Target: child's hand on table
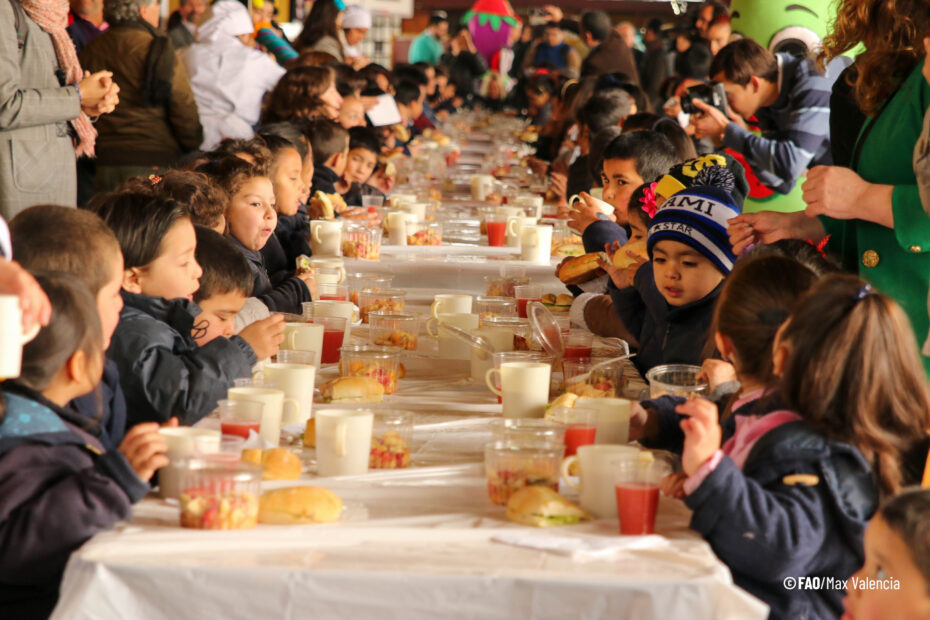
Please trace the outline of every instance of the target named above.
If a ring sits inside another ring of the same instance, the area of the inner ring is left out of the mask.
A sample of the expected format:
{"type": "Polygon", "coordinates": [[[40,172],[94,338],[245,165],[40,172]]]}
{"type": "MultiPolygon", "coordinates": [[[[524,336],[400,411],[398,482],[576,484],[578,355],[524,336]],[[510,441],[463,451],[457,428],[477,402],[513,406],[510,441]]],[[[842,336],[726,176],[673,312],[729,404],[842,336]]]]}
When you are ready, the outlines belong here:
{"type": "Polygon", "coordinates": [[[277,354],[284,337],[285,322],[282,314],[274,314],[268,318],[254,322],[243,329],[239,334],[253,349],[259,360],[267,359],[277,354]]]}
{"type": "Polygon", "coordinates": [[[689,417],[681,421],[680,425],[685,435],[682,465],[685,473],[689,476],[693,475],[721,446],[721,430],[718,420],[718,413],[717,406],[709,400],[701,398],[692,398],[676,407],[676,412],[689,417]]]}

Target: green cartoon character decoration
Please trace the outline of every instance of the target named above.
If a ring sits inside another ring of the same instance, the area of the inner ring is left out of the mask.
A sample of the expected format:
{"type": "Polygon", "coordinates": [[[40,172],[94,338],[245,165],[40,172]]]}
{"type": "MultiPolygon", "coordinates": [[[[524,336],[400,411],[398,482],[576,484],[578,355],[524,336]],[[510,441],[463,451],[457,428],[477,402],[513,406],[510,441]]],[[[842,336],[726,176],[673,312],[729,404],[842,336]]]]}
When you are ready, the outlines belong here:
{"type": "MultiPolygon", "coordinates": [[[[732,31],[754,40],[775,53],[783,52],[795,54],[815,53],[820,47],[835,13],[831,0],[731,0],[730,5],[732,31]]],[[[743,210],[749,213],[764,210],[788,212],[805,209],[801,188],[804,179],[800,179],[789,194],[779,194],[762,185],[747,167],[747,178],[750,182],[751,189],[743,210]]],[[[840,60],[836,65],[832,62],[827,74],[837,76],[848,63],[840,60]]],[[[744,164],[745,160],[737,154],[731,153],[744,164]]]]}

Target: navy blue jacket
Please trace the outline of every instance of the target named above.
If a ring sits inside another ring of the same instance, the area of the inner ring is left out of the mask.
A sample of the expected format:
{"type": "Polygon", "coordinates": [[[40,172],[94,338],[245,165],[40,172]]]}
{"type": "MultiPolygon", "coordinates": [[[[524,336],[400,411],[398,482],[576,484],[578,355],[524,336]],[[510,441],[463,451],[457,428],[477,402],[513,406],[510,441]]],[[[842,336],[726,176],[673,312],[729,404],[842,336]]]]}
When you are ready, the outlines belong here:
{"type": "Polygon", "coordinates": [[[306,205],[301,205],[295,215],[289,216],[279,214],[274,235],[277,239],[284,252],[289,269],[296,269],[296,260],[301,255],[312,256],[312,251],[308,239],[310,234],[309,219],[306,205]]]}
{"type": "MultiPolygon", "coordinates": [[[[253,276],[253,290],[251,296],[257,298],[265,304],[271,312],[284,312],[294,314],[302,314],[302,303],[312,301],[310,290],[302,280],[294,275],[296,265],[285,272],[272,273],[266,264],[263,252],[250,250],[243,245],[233,236],[228,237],[240,251],[246,259],[253,276]]],[[[274,247],[267,251],[280,260],[284,255],[276,236],[273,233],[266,244],[274,247]]]]}
{"type": "Polygon", "coordinates": [[[620,290],[610,280],[607,287],[616,311],[630,333],[636,335],[639,345],[636,356],[632,360],[639,371],[643,375],[654,366],[675,363],[701,365],[712,319],[715,302],[723,285],[723,281],[710,293],[703,298],[684,306],[670,306],[655,285],[652,261],[640,267],[634,280],[634,286],[620,290]]]}
{"type": "Polygon", "coordinates": [[[124,307],[106,355],[117,364],[128,411],[127,426],[147,421],[165,422],[172,416],[177,417],[182,425],[192,425],[214,410],[218,400],[223,399],[236,378],[251,376],[251,368],[258,360],[249,344],[237,335],[230,338],[220,337],[200,347],[191,336],[194,319],[201,311],[197,305],[184,299],[169,300],[123,292],[124,307]]]}
{"type": "Polygon", "coordinates": [[[611,244],[616,240],[622,245],[626,244],[629,238],[627,231],[621,226],[612,221],[606,220],[599,220],[588,225],[582,234],[582,240],[584,247],[586,253],[597,252],[603,252],[606,244],[611,244]]]}
{"type": "Polygon", "coordinates": [[[3,384],[5,413],[0,425],[0,617],[14,619],[48,618],[57,600],[60,581],[70,554],[92,536],[131,516],[131,506],[149,491],[149,485],[138,478],[123,455],[116,451],[104,451],[96,436],[99,432],[96,423],[75,412],[55,405],[41,395],[12,381],[3,384]]]}
{"type": "Polygon", "coordinates": [[[104,367],[103,375],[100,383],[95,391],[75,399],[68,406],[85,417],[99,422],[101,433],[99,439],[106,450],[117,450],[125,434],[127,417],[125,396],[120,385],[119,369],[113,360],[106,359],[104,367]]]}
{"type": "Polygon", "coordinates": [[[835,618],[842,614],[843,589],[786,589],[783,582],[788,577],[815,576],[848,579],[864,562],[862,540],[867,522],[877,507],[878,495],[872,471],[858,450],[850,445],[822,437],[801,420],[784,424],[764,434],[753,447],[741,471],[727,456],[684,501],[693,512],[690,526],[705,538],[718,556],[731,570],[735,583],[769,604],[771,618],[804,618],[809,620],[835,618]],[[790,475],[813,474],[817,482],[810,487],[792,483],[790,475]]]}
{"type": "Polygon", "coordinates": [[[314,167],[314,172],[311,183],[311,197],[316,191],[321,191],[329,194],[336,193],[335,184],[340,180],[340,176],[332,169],[324,165],[320,165],[314,167]]]}

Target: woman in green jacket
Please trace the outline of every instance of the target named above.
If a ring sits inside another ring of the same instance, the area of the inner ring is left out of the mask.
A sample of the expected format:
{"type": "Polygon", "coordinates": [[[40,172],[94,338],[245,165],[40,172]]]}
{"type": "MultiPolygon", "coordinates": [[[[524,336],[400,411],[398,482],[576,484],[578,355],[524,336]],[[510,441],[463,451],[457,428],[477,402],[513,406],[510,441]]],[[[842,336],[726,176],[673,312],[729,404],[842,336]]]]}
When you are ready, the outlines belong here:
{"type": "MultiPolygon", "coordinates": [[[[866,50],[856,58],[857,76],[853,87],[857,104],[867,118],[860,132],[850,167],[828,166],[813,167],[803,187],[806,211],[795,214],[762,213],[742,215],[730,221],[730,237],[737,254],[754,242],[768,243],[786,237],[818,240],[830,234],[827,250],[841,258],[844,268],[860,275],[903,306],[921,344],[930,327],[927,308],[928,289],[930,285],[930,217],[922,207],[912,162],[913,149],[921,132],[924,114],[930,104],[930,88],[921,71],[924,58],[923,36],[930,35],[930,7],[922,0],[904,0],[895,4],[897,12],[889,12],[887,4],[856,0],[841,1],[833,32],[823,41],[826,58],[836,57],[863,42],[866,50]]],[[[923,356],[924,369],[930,377],[930,357],[923,356]]]]}

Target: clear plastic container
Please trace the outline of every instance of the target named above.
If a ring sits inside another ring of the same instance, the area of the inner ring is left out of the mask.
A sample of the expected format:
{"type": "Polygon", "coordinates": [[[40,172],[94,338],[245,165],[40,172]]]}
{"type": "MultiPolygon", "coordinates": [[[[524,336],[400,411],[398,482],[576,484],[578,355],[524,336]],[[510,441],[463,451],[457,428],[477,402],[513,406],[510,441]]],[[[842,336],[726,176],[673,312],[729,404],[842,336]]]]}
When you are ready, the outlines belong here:
{"type": "Polygon", "coordinates": [[[372,290],[364,287],[359,293],[359,303],[360,317],[363,323],[369,323],[369,313],[379,311],[391,313],[403,313],[405,306],[405,300],[406,292],[401,290],[391,289],[382,289],[372,290]]]}
{"type": "Polygon", "coordinates": [[[697,378],[701,371],[701,367],[693,365],[675,364],[655,366],[646,373],[646,379],[650,387],[650,398],[657,398],[664,395],[682,396],[686,398],[705,394],[708,389],[708,385],[697,378]]]}
{"type": "Polygon", "coordinates": [[[356,224],[350,224],[343,230],[342,247],[343,256],[347,258],[356,258],[366,260],[379,260],[382,240],[382,230],[356,224]]]}
{"type": "Polygon", "coordinates": [[[374,414],[372,442],[369,464],[369,469],[394,469],[410,467],[411,448],[414,432],[414,412],[391,410],[374,414]]]}
{"type": "Polygon", "coordinates": [[[345,283],[349,290],[349,300],[358,306],[359,300],[359,293],[363,288],[380,289],[390,289],[393,279],[393,275],[376,274],[357,272],[346,272],[345,283]]]}
{"type": "Polygon", "coordinates": [[[564,426],[550,420],[531,418],[511,418],[491,421],[492,438],[496,441],[515,441],[527,443],[562,443],[564,439],[564,426]]]}
{"type": "Polygon", "coordinates": [[[558,492],[559,470],[564,452],[564,443],[555,443],[512,441],[494,441],[485,446],[485,465],[487,478],[489,499],[495,504],[506,505],[513,493],[524,487],[534,485],[544,485],[558,492]]]}
{"type": "Polygon", "coordinates": [[[481,318],[508,317],[517,317],[517,307],[515,299],[507,297],[478,296],[475,300],[475,306],[474,311],[481,318]]]}
{"type": "Polygon", "coordinates": [[[412,222],[408,221],[406,226],[407,246],[438,246],[442,244],[442,232],[443,228],[441,222],[424,220],[422,221],[412,222]]]}
{"type": "Polygon", "coordinates": [[[528,319],[512,316],[514,317],[489,317],[479,318],[479,328],[485,328],[497,330],[499,329],[509,331],[513,333],[513,350],[518,351],[528,351],[531,332],[528,319]]]}
{"type": "Polygon", "coordinates": [[[401,348],[379,347],[362,344],[362,346],[341,347],[340,371],[342,376],[364,376],[375,379],[383,385],[385,394],[392,394],[396,392],[400,369],[401,348]]]}
{"type": "Polygon", "coordinates": [[[603,365],[599,365],[603,360],[593,360],[589,358],[581,358],[577,359],[563,359],[563,366],[565,391],[581,397],[600,398],[615,398],[622,396],[623,384],[623,360],[618,360],[603,365]]]}
{"type": "Polygon", "coordinates": [[[406,350],[416,351],[418,345],[419,317],[414,314],[393,314],[378,311],[369,314],[370,332],[370,340],[373,345],[382,346],[399,347],[406,350]]]}
{"type": "Polygon", "coordinates": [[[180,513],[180,525],[185,528],[221,530],[254,528],[257,524],[262,474],[262,468],[252,464],[224,465],[205,460],[193,459],[188,461],[181,474],[180,513]]]}

